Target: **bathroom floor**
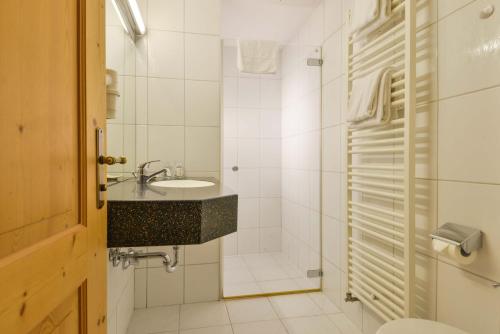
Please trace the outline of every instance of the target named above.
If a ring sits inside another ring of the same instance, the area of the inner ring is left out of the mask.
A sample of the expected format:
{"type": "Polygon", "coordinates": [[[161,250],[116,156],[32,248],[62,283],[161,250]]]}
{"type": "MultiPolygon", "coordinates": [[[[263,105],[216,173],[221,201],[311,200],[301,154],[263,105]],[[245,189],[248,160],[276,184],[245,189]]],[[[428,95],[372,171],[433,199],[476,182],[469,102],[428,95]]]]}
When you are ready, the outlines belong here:
{"type": "Polygon", "coordinates": [[[307,278],[307,270],[301,270],[295,265],[290,262],[282,253],[263,253],[261,254],[237,255],[224,257],[224,296],[228,297],[292,291],[303,290],[312,290],[320,288],[320,282],[319,278],[307,278]]]}
{"type": "Polygon", "coordinates": [[[205,303],[189,304],[135,310],[127,334],[148,334],[152,333],[167,334],[288,334],[361,334],[345,315],[321,293],[288,295],[280,296],[205,303]]]}

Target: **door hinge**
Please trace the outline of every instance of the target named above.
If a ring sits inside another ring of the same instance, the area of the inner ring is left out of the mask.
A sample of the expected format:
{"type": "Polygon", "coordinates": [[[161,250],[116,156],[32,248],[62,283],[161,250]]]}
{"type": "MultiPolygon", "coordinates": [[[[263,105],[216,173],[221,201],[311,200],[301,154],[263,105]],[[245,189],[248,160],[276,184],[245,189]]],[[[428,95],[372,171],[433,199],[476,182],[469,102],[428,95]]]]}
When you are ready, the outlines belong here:
{"type": "Polygon", "coordinates": [[[319,58],[308,58],[307,61],[307,65],[310,66],[322,66],[323,64],[323,60],[319,58]]]}
{"type": "Polygon", "coordinates": [[[317,269],[315,270],[308,270],[307,273],[307,277],[310,278],[322,277],[323,275],[323,271],[321,269],[317,269]]]}

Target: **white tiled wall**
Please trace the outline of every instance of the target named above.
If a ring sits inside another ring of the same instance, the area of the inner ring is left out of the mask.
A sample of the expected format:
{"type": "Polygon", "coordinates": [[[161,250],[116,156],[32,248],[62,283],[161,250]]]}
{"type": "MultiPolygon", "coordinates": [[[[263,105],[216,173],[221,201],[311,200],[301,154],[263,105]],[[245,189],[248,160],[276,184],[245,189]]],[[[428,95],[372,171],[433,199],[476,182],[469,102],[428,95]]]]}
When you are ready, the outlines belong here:
{"type": "MultiPolygon", "coordinates": [[[[186,169],[186,175],[220,177],[220,116],[221,46],[219,31],[220,0],[138,0],[148,29],[146,36],[138,39],[135,44],[125,34],[109,0],[106,3],[106,67],[118,70],[120,95],[117,117],[107,122],[108,155],[125,155],[129,161],[125,166],[111,166],[110,172],[132,172],[140,162],[159,159],[166,163],[182,162],[186,169]]],[[[109,269],[110,282],[109,321],[111,333],[124,333],[128,322],[124,317],[131,314],[133,307],[138,308],[218,300],[220,295],[220,271],[219,240],[202,245],[181,247],[180,263],[176,273],[168,274],[159,260],[142,261],[135,269],[124,271],[119,267],[109,269]]],[[[159,247],[158,249],[172,253],[171,247],[159,247]]],[[[150,252],[157,247],[149,247],[150,252]]]]}
{"type": "Polygon", "coordinates": [[[270,75],[239,74],[236,65],[236,47],[225,45],[223,57],[224,89],[223,161],[224,183],[239,192],[238,232],[225,238],[224,255],[237,255],[254,253],[277,252],[281,251],[281,126],[281,83],[280,74],[270,75]],[[233,171],[232,166],[238,166],[240,171],[233,171]]]}
{"type": "Polygon", "coordinates": [[[107,294],[108,292],[107,303],[108,308],[107,315],[108,334],[126,334],[128,326],[134,310],[134,270],[132,266],[125,270],[121,266],[117,267],[113,267],[111,263],[108,263],[108,285],[107,294]]]}
{"type": "MultiPolygon", "coordinates": [[[[315,12],[311,18],[310,22],[315,24],[305,25],[285,46],[282,55],[283,68],[282,73],[282,167],[282,244],[284,255],[304,274],[309,270],[319,269],[321,265],[320,235],[321,231],[321,214],[320,210],[321,182],[321,66],[307,66],[307,58],[321,58],[321,45],[317,42],[318,34],[322,36],[321,23],[316,21],[317,17],[315,12]]],[[[304,280],[302,288],[320,288],[320,278],[304,280]]]]}
{"type": "Polygon", "coordinates": [[[117,70],[119,74],[119,89],[121,95],[116,119],[108,120],[108,155],[126,155],[129,161],[125,166],[111,166],[110,172],[132,172],[140,162],[159,159],[168,164],[184,163],[187,175],[200,176],[218,176],[220,169],[220,98],[221,64],[221,45],[219,33],[220,0],[195,1],[181,0],[170,1],[154,0],[140,0],[139,3],[148,29],[147,34],[134,44],[124,33],[112,6],[108,0],[106,36],[107,48],[107,67],[117,70]]]}
{"type": "MultiPolygon", "coordinates": [[[[500,252],[500,214],[496,204],[499,200],[500,161],[497,153],[500,149],[500,140],[498,128],[498,107],[500,90],[498,44],[500,17],[496,11],[489,19],[480,19],[479,12],[490,3],[499,9],[500,0],[421,0],[418,7],[419,36],[427,47],[419,52],[418,74],[427,83],[418,91],[417,140],[417,246],[416,289],[419,295],[417,307],[419,316],[444,322],[473,333],[496,334],[500,332],[500,289],[492,289],[492,281],[500,281],[498,268],[500,252]],[[428,235],[433,228],[449,221],[476,227],[484,232],[485,242],[476,262],[469,266],[461,266],[443,256],[437,256],[431,250],[428,235]]],[[[347,102],[344,86],[345,74],[345,62],[343,45],[348,31],[344,21],[353,0],[324,0],[302,29],[323,37],[323,59],[322,98],[323,102],[322,129],[323,146],[322,169],[323,202],[322,206],[324,291],[364,333],[375,333],[382,321],[360,303],[343,303],[346,290],[346,222],[344,213],[346,172],[343,163],[346,128],[345,118],[347,102]]]]}
{"type": "MultiPolygon", "coordinates": [[[[135,308],[141,308],[210,301],[215,301],[219,299],[220,291],[220,244],[218,239],[201,245],[180,246],[178,267],[174,273],[167,273],[160,259],[141,260],[135,267],[135,308]]],[[[164,251],[173,258],[173,252],[172,247],[150,247],[141,249],[145,251],[164,251]]]]}

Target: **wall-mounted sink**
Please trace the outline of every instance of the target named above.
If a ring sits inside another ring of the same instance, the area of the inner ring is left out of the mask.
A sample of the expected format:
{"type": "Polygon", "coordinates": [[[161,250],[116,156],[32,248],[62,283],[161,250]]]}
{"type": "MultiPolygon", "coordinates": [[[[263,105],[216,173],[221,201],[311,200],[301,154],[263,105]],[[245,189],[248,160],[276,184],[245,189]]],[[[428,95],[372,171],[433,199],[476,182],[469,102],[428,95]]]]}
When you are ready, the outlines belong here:
{"type": "Polygon", "coordinates": [[[164,180],[146,184],[139,184],[135,178],[123,182],[119,182],[108,187],[108,248],[201,244],[237,231],[237,217],[238,197],[232,190],[225,188],[215,179],[164,180]]]}
{"type": "Polygon", "coordinates": [[[150,183],[151,186],[165,188],[199,188],[210,187],[215,185],[215,183],[208,181],[197,180],[187,179],[183,179],[181,180],[170,180],[158,181],[150,183]]]}

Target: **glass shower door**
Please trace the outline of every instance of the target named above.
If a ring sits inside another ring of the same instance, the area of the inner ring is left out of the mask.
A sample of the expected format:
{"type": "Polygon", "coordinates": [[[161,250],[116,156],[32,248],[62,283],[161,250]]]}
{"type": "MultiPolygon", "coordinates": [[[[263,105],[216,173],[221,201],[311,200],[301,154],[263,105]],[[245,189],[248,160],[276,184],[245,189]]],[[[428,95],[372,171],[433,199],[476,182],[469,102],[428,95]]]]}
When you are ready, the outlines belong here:
{"type": "Polygon", "coordinates": [[[224,47],[223,58],[224,67],[223,154],[223,183],[239,194],[238,232],[224,238],[223,279],[223,292],[225,298],[255,295],[262,295],[320,289],[321,285],[319,274],[321,266],[321,216],[320,212],[321,194],[321,90],[321,48],[313,46],[301,45],[297,39],[282,47],[279,73],[270,75],[242,74],[236,70],[236,48],[229,43],[224,47]]]}
{"type": "Polygon", "coordinates": [[[321,65],[321,48],[297,43],[293,43],[285,47],[282,58],[283,62],[282,152],[282,263],[291,268],[296,268],[297,272],[293,278],[296,290],[312,290],[321,288],[320,272],[321,268],[321,65]]]}

